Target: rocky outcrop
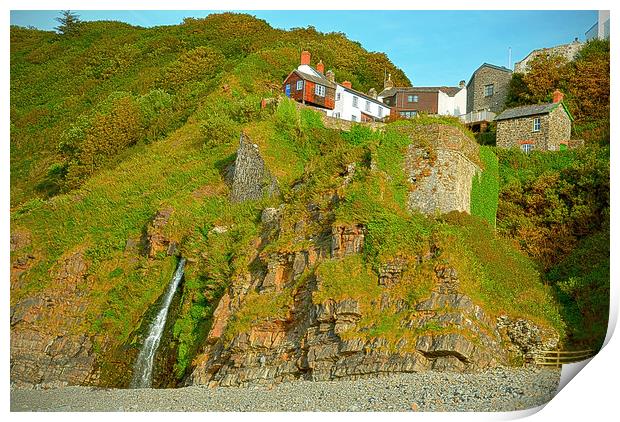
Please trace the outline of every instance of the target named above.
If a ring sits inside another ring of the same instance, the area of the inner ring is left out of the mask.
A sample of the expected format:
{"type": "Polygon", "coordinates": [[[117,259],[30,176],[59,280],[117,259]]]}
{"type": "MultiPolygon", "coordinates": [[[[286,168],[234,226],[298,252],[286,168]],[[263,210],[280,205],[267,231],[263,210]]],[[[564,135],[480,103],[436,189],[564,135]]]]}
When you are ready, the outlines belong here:
{"type": "Polygon", "coordinates": [[[559,337],[557,333],[550,329],[541,327],[535,324],[531,321],[520,318],[512,319],[506,315],[502,315],[497,318],[497,328],[509,338],[514,350],[522,355],[525,363],[532,363],[537,355],[542,351],[555,350],[558,345],[559,337]]]}
{"type": "Polygon", "coordinates": [[[54,289],[47,292],[42,292],[19,301],[11,307],[11,383],[16,386],[25,387],[36,385],[46,387],[91,383],[96,380],[95,360],[92,341],[80,328],[84,318],[84,310],[87,304],[85,293],[89,287],[88,265],[81,250],[63,257],[52,271],[54,289]]]}
{"type": "Polygon", "coordinates": [[[361,252],[364,244],[365,230],[365,226],[359,224],[336,226],[332,228],[331,247],[331,257],[336,258],[341,258],[345,256],[361,252]]]}
{"type": "Polygon", "coordinates": [[[232,182],[230,198],[234,202],[241,202],[249,200],[257,200],[270,195],[277,194],[278,190],[277,181],[270,173],[259,151],[258,145],[252,143],[245,133],[241,133],[240,142],[237,152],[237,156],[232,171],[232,182]]]}
{"type": "MultiPolygon", "coordinates": [[[[495,320],[459,290],[459,276],[453,267],[438,264],[435,268],[435,280],[432,294],[412,306],[403,300],[390,301],[389,294],[384,293],[377,304],[385,312],[409,312],[411,316],[403,327],[412,334],[403,337],[395,344],[390,344],[383,336],[368,336],[358,329],[366,311],[362,310],[359,301],[352,297],[339,300],[329,299],[319,302],[314,301],[313,292],[320,288],[323,281],[314,276],[294,290],[292,304],[286,315],[255,322],[250,329],[227,338],[225,333],[236,312],[244,306],[243,298],[236,300],[233,288],[222,298],[216,311],[206,347],[196,361],[194,371],[188,380],[188,384],[206,384],[212,386],[228,386],[266,384],[296,379],[321,380],[354,379],[398,372],[411,372],[427,370],[456,371],[468,371],[484,369],[506,364],[510,359],[510,352],[504,345],[505,340],[495,320]]],[[[294,278],[309,268],[307,250],[290,254],[274,254],[268,260],[266,273],[244,292],[255,290],[262,294],[272,294],[292,285],[294,278]]],[[[398,282],[406,265],[419,265],[418,258],[411,263],[401,258],[383,267],[376,281],[388,286],[398,282]]],[[[334,236],[341,241],[338,251],[360,251],[360,247],[347,247],[341,245],[357,245],[363,230],[360,225],[335,230],[334,236]],[[342,235],[352,236],[343,242],[342,235]]]]}
{"type": "Polygon", "coordinates": [[[158,211],[147,227],[146,232],[146,252],[149,258],[154,258],[157,254],[162,253],[169,255],[173,255],[176,251],[177,246],[176,243],[167,238],[164,234],[164,228],[168,222],[174,210],[172,207],[167,207],[158,211]]]}
{"type": "Polygon", "coordinates": [[[399,282],[406,267],[407,262],[403,259],[397,257],[389,262],[382,265],[379,269],[379,284],[385,286],[391,286],[399,282]]]}

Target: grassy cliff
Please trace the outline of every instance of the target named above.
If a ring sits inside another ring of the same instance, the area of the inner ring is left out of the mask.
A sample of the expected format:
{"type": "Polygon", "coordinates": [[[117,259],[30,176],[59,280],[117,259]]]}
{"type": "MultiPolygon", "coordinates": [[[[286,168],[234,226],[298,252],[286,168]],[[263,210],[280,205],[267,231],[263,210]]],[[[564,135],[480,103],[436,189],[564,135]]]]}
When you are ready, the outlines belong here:
{"type": "MultiPolygon", "coordinates": [[[[498,185],[497,160],[492,150],[482,148],[479,159],[485,170],[473,183],[472,216],[427,217],[406,210],[408,187],[402,164],[409,140],[398,127],[406,124],[429,124],[424,118],[411,123],[395,122],[379,133],[357,125],[346,133],[325,128],[318,114],[287,101],[265,110],[258,108],[261,97],[277,95],[282,80],[296,64],[302,47],[335,71],[338,80],[349,79],[358,90],[381,87],[384,67],[400,86],[410,82],[382,53],[371,53],[337,33],[322,34],[308,28],[282,32],[248,15],[222,14],[200,19],[187,19],[182,25],[145,29],[114,22],[84,23],[78,34],[69,36],[16,27],[11,27],[11,233],[16,245],[11,254],[11,265],[26,269],[11,279],[11,305],[58,290],[56,271],[64,257],[80,251],[88,267],[79,292],[86,299],[79,323],[67,319],[59,329],[91,335],[100,360],[120,347],[136,347],[136,330],[165,287],[174,269],[175,258],[161,252],[150,258],[143,252],[145,237],[155,215],[164,208],[172,211],[160,234],[189,260],[179,308],[172,329],[176,346],[175,376],[182,378],[203,343],[218,302],[232,280],[245,277],[256,269],[257,254],[292,252],[309,246],[298,238],[320,231],[307,204],[332,214],[322,225],[361,223],[368,229],[363,254],[343,261],[323,261],[312,272],[330,280],[316,296],[354,295],[369,309],[377,293],[375,278],[379,267],[394,258],[426,255],[431,244],[442,248],[432,264],[452,265],[460,272],[465,292],[492,315],[503,313],[528,318],[562,332],[564,327],[555,299],[530,261],[494,232],[498,185]],[[242,203],[230,203],[228,177],[242,130],[258,146],[267,166],[278,181],[279,196],[242,203]],[[280,236],[263,241],[266,228],[260,217],[264,207],[286,207],[280,226],[280,236]],[[352,163],[356,167],[346,185],[342,181],[352,163]]],[[[232,335],[263,319],[286,313],[292,302],[292,290],[274,294],[249,296],[245,307],[228,329],[232,335]]],[[[429,294],[429,267],[410,272],[391,294],[412,303],[429,294]]],[[[407,314],[370,314],[363,324],[363,335],[396,337],[407,314]]],[[[46,314],[34,323],[46,326],[46,314]]],[[[439,123],[460,125],[451,118],[439,123]]],[[[313,242],[326,242],[320,235],[313,242]]]]}

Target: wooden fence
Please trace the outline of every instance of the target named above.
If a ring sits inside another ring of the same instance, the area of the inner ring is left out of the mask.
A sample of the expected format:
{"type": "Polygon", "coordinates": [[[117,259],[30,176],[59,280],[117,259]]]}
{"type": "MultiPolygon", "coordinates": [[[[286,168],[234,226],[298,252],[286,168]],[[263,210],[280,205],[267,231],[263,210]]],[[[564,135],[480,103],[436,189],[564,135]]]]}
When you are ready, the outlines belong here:
{"type": "Polygon", "coordinates": [[[596,354],[596,351],[591,349],[585,349],[587,350],[572,351],[552,350],[539,352],[537,356],[534,359],[534,363],[540,366],[555,367],[559,367],[563,364],[573,363],[588,359],[592,357],[596,354]]]}

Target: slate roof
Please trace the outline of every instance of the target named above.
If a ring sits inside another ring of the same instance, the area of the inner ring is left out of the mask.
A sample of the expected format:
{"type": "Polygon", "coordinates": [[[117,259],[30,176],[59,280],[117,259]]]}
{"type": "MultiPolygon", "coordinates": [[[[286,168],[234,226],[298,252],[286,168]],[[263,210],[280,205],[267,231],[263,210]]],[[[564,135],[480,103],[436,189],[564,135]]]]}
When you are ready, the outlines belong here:
{"type": "Polygon", "coordinates": [[[499,115],[495,119],[496,121],[505,120],[524,117],[543,114],[547,114],[554,110],[557,106],[562,105],[572,121],[573,119],[570,113],[562,101],[559,103],[554,103],[540,104],[530,105],[512,108],[506,110],[499,115]]]}
{"type": "Polygon", "coordinates": [[[428,92],[437,92],[441,91],[452,97],[458,93],[462,89],[458,87],[450,87],[446,86],[436,87],[413,87],[396,87],[385,89],[378,95],[385,97],[390,97],[394,95],[399,92],[407,93],[428,92]]]}
{"type": "Polygon", "coordinates": [[[451,97],[455,96],[462,88],[458,87],[440,87],[439,89],[446,94],[451,97]]]}
{"type": "Polygon", "coordinates": [[[374,98],[362,92],[355,90],[351,88],[348,88],[340,84],[344,89],[344,90],[354,94],[354,95],[362,97],[367,100],[371,101],[380,105],[384,107],[389,108],[389,107],[380,100],[378,98],[374,98]]]}
{"type": "Polygon", "coordinates": [[[317,77],[318,73],[317,71],[317,75],[311,75],[306,73],[299,70],[294,70],[293,72],[303,79],[312,82],[332,88],[336,88],[336,84],[335,83],[330,81],[326,78],[322,76],[318,76],[317,77]]]}
{"type": "Polygon", "coordinates": [[[510,73],[513,71],[503,66],[499,66],[491,64],[485,62],[475,70],[467,83],[468,87],[471,83],[475,75],[480,69],[484,67],[488,67],[493,69],[502,71],[510,73]]]}

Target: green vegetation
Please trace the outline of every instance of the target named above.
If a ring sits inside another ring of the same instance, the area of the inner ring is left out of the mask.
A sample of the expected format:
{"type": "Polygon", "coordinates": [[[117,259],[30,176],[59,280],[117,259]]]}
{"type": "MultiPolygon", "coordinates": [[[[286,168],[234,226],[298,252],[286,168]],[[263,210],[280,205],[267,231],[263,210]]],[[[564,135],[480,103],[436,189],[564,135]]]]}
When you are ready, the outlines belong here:
{"type": "Polygon", "coordinates": [[[606,334],[609,314],[610,286],[610,246],[609,229],[596,233],[587,237],[567,256],[547,273],[547,278],[555,287],[562,310],[562,315],[569,329],[569,338],[571,346],[579,349],[592,348],[597,350],[601,347],[606,334]]]}
{"type": "Polygon", "coordinates": [[[390,72],[395,83],[405,85],[410,84],[403,72],[395,67],[384,54],[368,52],[339,33],[323,34],[311,28],[284,31],[271,28],[266,22],[243,14],[224,13],[211,15],[203,19],[187,19],[180,25],[145,29],[118,22],[79,22],[79,31],[71,36],[11,26],[11,206],[16,206],[36,197],[45,198],[78,186],[96,169],[112,167],[122,157],[101,163],[100,145],[106,142],[104,129],[119,132],[129,130],[129,139],[104,150],[114,155],[132,145],[164,138],[183,125],[197,112],[218,102],[212,95],[236,105],[242,98],[248,98],[256,110],[261,97],[279,91],[282,79],[298,64],[300,45],[312,52],[313,64],[320,59],[335,71],[338,80],[350,80],[355,88],[365,92],[381,86],[384,70],[390,72]],[[83,132],[82,120],[92,120],[97,115],[103,120],[101,130],[91,132],[89,144],[94,144],[95,161],[87,159],[80,166],[80,177],[73,183],[63,184],[67,171],[60,166],[74,156],[66,157],[59,146],[77,124],[83,132]],[[102,104],[121,97],[130,97],[132,104],[145,97],[159,101],[159,89],[169,96],[154,116],[141,109],[139,127],[124,128],[114,119],[109,108],[102,110],[102,104]]]}
{"type": "Polygon", "coordinates": [[[54,292],[59,260],[81,251],[88,267],[87,281],[80,288],[85,302],[84,319],[70,329],[92,335],[101,353],[131,344],[149,308],[161,296],[175,268],[177,258],[161,253],[152,259],[144,255],[147,228],[159,209],[173,210],[160,235],[178,245],[177,253],[189,259],[173,336],[177,344],[176,377],[183,378],[208,334],[218,302],[232,284],[246,282],[268,254],[296,252],[314,246],[329,247],[329,229],[342,224],[363,224],[366,230],[363,254],[336,260],[323,260],[281,291],[258,294],[251,290],[242,309],[234,314],[225,332],[226,340],[258,323],[287,319],[295,293],[316,275],[321,287],[313,293],[313,300],[356,298],[364,310],[357,332],[346,332],[344,336],[384,337],[393,348],[402,337],[459,328],[430,323],[416,331],[404,327],[415,315],[415,304],[430,294],[437,266],[452,265],[458,270],[465,292],[489,312],[526,317],[564,331],[553,294],[557,295],[569,339],[586,344],[599,337],[604,323],[598,317],[605,293],[605,244],[609,212],[609,148],[529,154],[483,147],[471,158],[485,169],[472,183],[472,216],[429,217],[406,210],[410,186],[404,168],[407,148],[413,140],[433,154],[432,139],[425,128],[449,125],[474,138],[455,118],[426,116],[389,123],[380,132],[355,124],[348,133],[325,128],[320,114],[286,99],[261,110],[260,98],[275,96],[283,79],[297,63],[300,45],[335,71],[338,80],[349,79],[358,90],[380,87],[385,68],[398,86],[410,82],[382,53],[370,53],[338,33],[322,34],[311,28],[280,31],[248,15],[224,13],[201,19],[186,19],[182,25],[144,29],[116,22],[82,22],[72,35],[11,27],[11,231],[27,233],[32,243],[11,253],[12,265],[29,253],[36,258],[11,289],[12,304],[32,295],[54,292]],[[280,196],[238,204],[230,203],[227,179],[241,132],[257,144],[268,168],[278,180],[280,196]],[[399,284],[379,287],[377,278],[382,265],[395,262],[406,262],[399,284]],[[278,233],[266,232],[260,217],[264,207],[284,208],[278,233]],[[407,303],[404,309],[377,307],[382,292],[407,303]],[[589,247],[600,252],[590,267],[582,259],[589,247]],[[540,281],[540,270],[546,270],[547,287],[540,281]],[[494,229],[497,208],[497,235],[494,229]]]}
{"type": "Polygon", "coordinates": [[[601,346],[607,328],[609,293],[609,246],[610,190],[609,180],[610,164],[608,147],[597,147],[594,142],[593,146],[572,150],[552,152],[533,152],[527,155],[517,151],[498,150],[500,182],[501,187],[497,224],[498,232],[532,258],[553,290],[559,304],[562,317],[566,324],[567,337],[566,342],[570,347],[595,349],[601,346]]]}
{"type": "Polygon", "coordinates": [[[492,148],[485,146],[480,146],[480,160],[484,165],[483,171],[472,180],[471,201],[470,209],[472,215],[478,216],[484,218],[490,225],[494,227],[496,223],[496,219],[498,203],[499,185],[498,160],[492,148]]]}
{"type": "Polygon", "coordinates": [[[498,211],[498,230],[502,235],[515,240],[515,244],[538,262],[543,270],[547,270],[570,252],[580,239],[604,227],[609,217],[609,148],[592,147],[573,150],[550,152],[533,152],[528,155],[512,150],[496,150],[500,162],[500,199],[498,211]]]}
{"type": "Polygon", "coordinates": [[[610,47],[609,40],[592,39],[587,42],[578,53],[573,61],[568,62],[561,56],[539,56],[530,61],[527,74],[514,73],[512,78],[507,98],[507,108],[526,104],[550,102],[555,89],[561,90],[564,94],[564,100],[575,119],[573,127],[573,139],[583,139],[590,143],[610,144],[610,47]]]}

